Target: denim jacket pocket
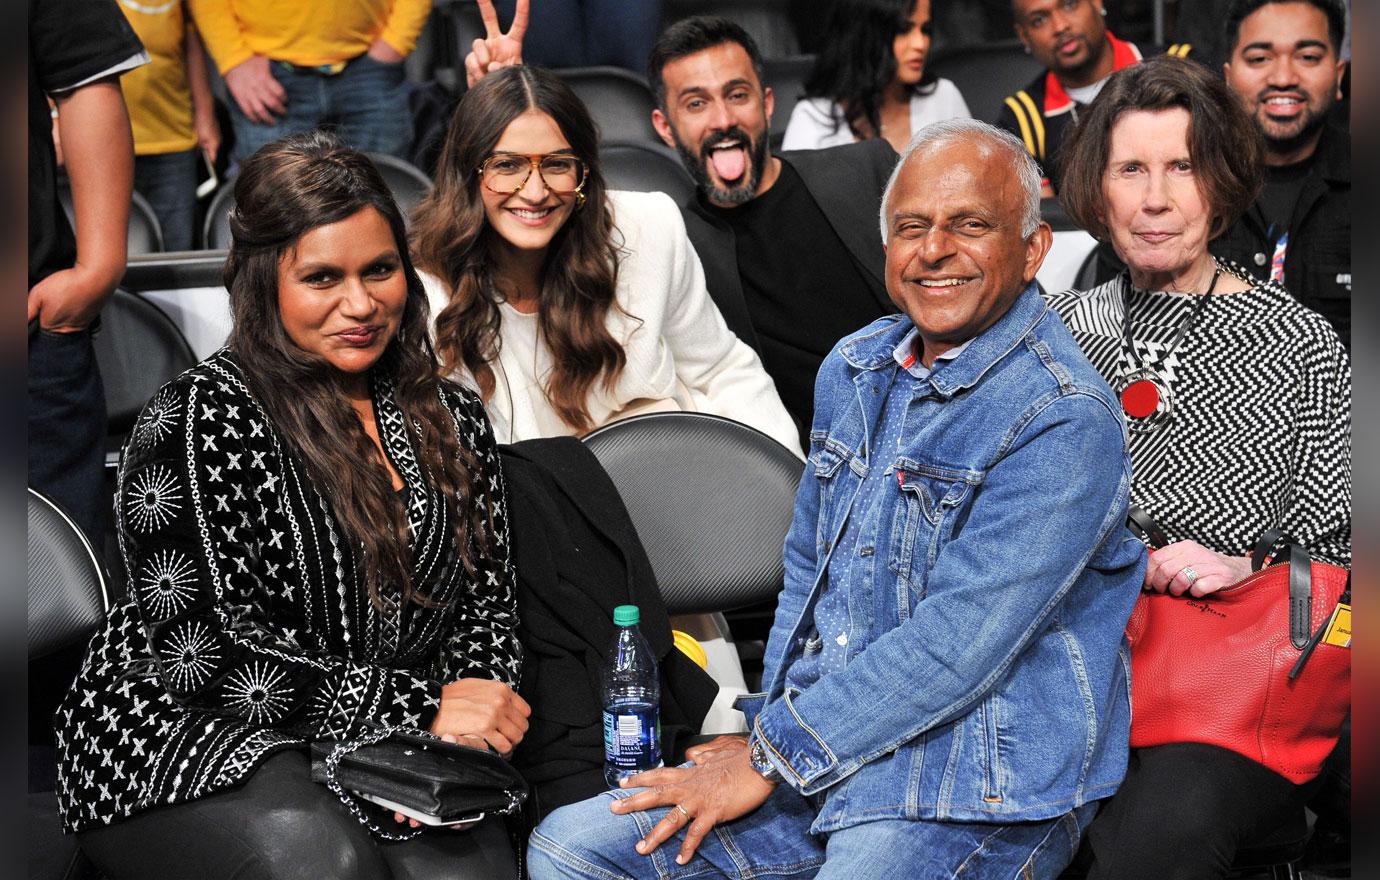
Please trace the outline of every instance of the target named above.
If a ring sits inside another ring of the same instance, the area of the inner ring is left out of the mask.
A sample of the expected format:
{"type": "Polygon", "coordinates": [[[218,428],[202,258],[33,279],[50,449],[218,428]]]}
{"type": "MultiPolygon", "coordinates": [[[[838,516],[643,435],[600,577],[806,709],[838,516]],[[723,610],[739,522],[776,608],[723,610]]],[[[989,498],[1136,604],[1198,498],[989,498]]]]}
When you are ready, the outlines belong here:
{"type": "Polygon", "coordinates": [[[896,475],[902,501],[893,518],[888,566],[897,577],[898,601],[902,619],[908,618],[912,603],[924,595],[926,574],[932,565],[942,543],[953,530],[956,511],[964,505],[976,480],[968,473],[918,464],[900,458],[896,475]]]}

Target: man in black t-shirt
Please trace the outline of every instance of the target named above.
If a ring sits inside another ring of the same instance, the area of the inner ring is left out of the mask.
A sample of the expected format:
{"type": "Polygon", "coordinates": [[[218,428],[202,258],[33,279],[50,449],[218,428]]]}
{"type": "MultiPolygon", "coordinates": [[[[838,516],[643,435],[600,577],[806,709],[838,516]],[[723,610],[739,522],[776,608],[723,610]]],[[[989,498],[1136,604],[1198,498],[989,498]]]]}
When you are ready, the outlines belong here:
{"type": "Polygon", "coordinates": [[[1279,280],[1305,305],[1326,316],[1349,350],[1351,290],[1350,217],[1350,145],[1348,133],[1328,123],[1347,64],[1338,55],[1345,33],[1345,10],[1340,0],[1237,0],[1231,7],[1227,22],[1231,55],[1224,67],[1225,77],[1263,134],[1266,146],[1266,182],[1261,194],[1242,218],[1211,248],[1216,255],[1235,261],[1259,277],[1279,280]]]}
{"type": "Polygon", "coordinates": [[[708,290],[731,329],[758,351],[786,407],[799,426],[805,449],[812,417],[814,379],[822,361],[838,339],[895,310],[886,292],[883,275],[885,258],[878,227],[881,194],[897,156],[887,143],[879,139],[823,150],[770,154],[768,130],[774,95],[763,84],[763,62],[754,41],[740,26],[721,18],[699,17],[679,21],[664,31],[651,52],[648,75],[659,103],[652,120],[663,141],[677,150],[697,183],[698,195],[683,207],[687,230],[704,267],[708,290]]]}
{"type": "Polygon", "coordinates": [[[28,229],[29,243],[27,384],[28,388],[28,483],[62,505],[98,546],[105,526],[102,475],[106,421],[104,397],[90,336],[102,306],[124,273],[133,170],[132,134],[118,80],[120,73],[147,62],[148,57],[114,0],[30,0],[29,11],[28,229]],[[59,203],[52,117],[55,112],[72,195],[77,232],[76,236],[59,203]]]}

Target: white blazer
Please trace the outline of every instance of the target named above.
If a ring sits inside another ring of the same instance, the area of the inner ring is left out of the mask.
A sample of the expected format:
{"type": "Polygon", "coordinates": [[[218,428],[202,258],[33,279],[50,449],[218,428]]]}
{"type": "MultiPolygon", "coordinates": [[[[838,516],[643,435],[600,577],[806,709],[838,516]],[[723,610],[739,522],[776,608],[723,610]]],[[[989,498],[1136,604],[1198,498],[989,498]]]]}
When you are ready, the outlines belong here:
{"type": "MultiPolygon", "coordinates": [[[[626,364],[612,390],[597,381],[588,393],[587,408],[595,428],[630,415],[659,410],[683,410],[717,414],[759,429],[802,457],[798,432],[755,351],[731,332],[707,292],[702,266],[690,242],[678,207],[665,193],[608,192],[614,223],[614,244],[620,248],[615,302],[607,317],[607,328],[626,353],[626,364]]],[[[496,389],[485,405],[499,443],[575,433],[557,414],[542,389],[553,365],[549,348],[537,338],[537,315],[524,315],[503,302],[495,374],[496,389]]],[[[433,319],[448,302],[448,286],[424,271],[421,276],[430,301],[433,319]]],[[[461,367],[451,377],[474,389],[473,378],[461,367]]]]}

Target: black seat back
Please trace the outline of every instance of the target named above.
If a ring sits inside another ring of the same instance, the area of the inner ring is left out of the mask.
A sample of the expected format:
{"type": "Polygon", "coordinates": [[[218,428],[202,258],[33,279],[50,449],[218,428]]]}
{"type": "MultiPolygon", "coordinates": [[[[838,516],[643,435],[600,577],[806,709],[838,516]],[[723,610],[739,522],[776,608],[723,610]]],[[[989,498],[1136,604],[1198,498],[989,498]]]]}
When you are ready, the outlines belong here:
{"type": "Polygon", "coordinates": [[[1031,55],[1027,54],[1018,39],[983,45],[972,45],[937,51],[930,63],[930,69],[938,76],[954,82],[974,117],[994,124],[1006,98],[1025,86],[1045,69],[1031,55]]]}
{"type": "Polygon", "coordinates": [[[89,541],[82,531],[60,507],[33,488],[29,488],[27,508],[27,616],[28,658],[32,660],[49,655],[90,635],[101,621],[108,603],[107,581],[102,567],[89,541]]]}
{"type": "MultiPolygon", "coordinates": [[[[131,192],[131,201],[127,235],[127,256],[163,252],[163,236],[160,224],[151,206],[146,199],[137,192],[131,192]]],[[[70,223],[75,227],[75,215],[70,187],[64,178],[59,187],[59,199],[70,223]]]]}
{"type": "Polygon", "coordinates": [[[728,419],[700,413],[672,412],[643,415],[612,423],[589,434],[585,440],[617,486],[651,562],[670,615],[723,611],[775,599],[783,584],[782,547],[792,516],[802,462],[779,443],[750,427],[728,419]]]}
{"type": "Polygon", "coordinates": [[[109,446],[118,449],[122,439],[131,429],[144,406],[163,384],[197,363],[197,358],[177,325],[158,306],[141,296],[118,288],[102,310],[101,329],[94,339],[94,348],[102,376],[107,406],[109,446]]]}
{"type": "Polygon", "coordinates": [[[592,66],[586,67],[557,69],[553,71],[571,87],[587,107],[599,128],[601,142],[622,141],[642,142],[657,145],[663,144],[651,122],[651,113],[655,106],[655,100],[645,78],[625,69],[611,66],[592,66]]]}
{"type": "Polygon", "coordinates": [[[668,194],[679,206],[691,198],[695,190],[695,183],[675,152],[660,144],[654,145],[641,142],[610,142],[600,146],[600,160],[607,185],[613,189],[643,192],[659,191],[668,194]]]}

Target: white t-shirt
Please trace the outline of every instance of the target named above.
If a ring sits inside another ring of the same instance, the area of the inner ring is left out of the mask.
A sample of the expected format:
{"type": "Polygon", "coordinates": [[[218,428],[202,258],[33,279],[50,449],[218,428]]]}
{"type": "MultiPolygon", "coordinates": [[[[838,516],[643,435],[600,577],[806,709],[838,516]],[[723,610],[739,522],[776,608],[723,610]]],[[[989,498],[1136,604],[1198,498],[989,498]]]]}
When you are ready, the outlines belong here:
{"type": "MultiPolygon", "coordinates": [[[[785,133],[782,150],[817,149],[853,143],[855,138],[837,104],[826,98],[804,98],[795,105],[785,133]]],[[[910,102],[910,127],[912,135],[928,124],[954,118],[969,118],[971,114],[960,92],[950,80],[939,78],[930,93],[913,95],[910,102]]]]}

